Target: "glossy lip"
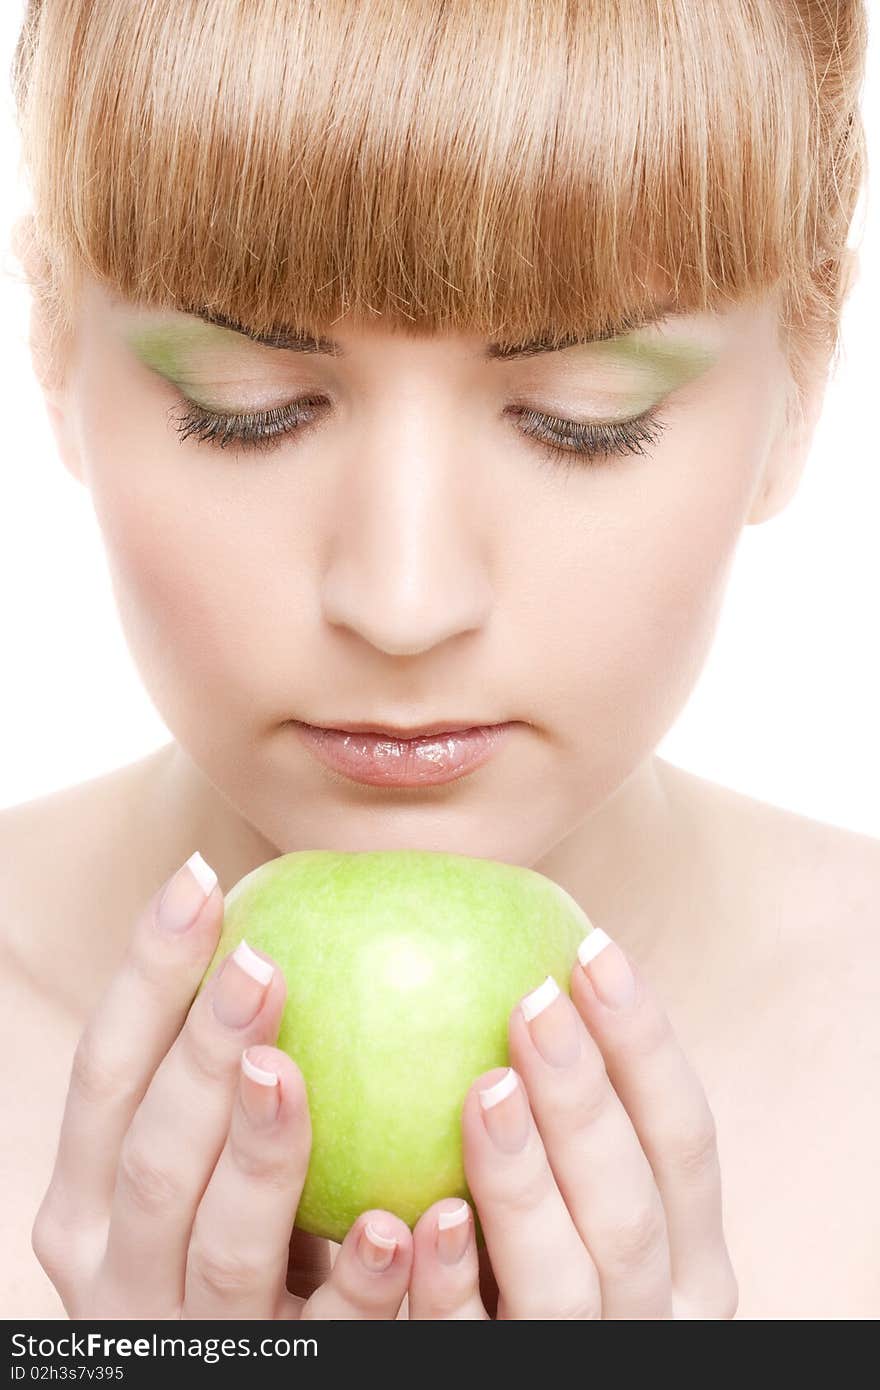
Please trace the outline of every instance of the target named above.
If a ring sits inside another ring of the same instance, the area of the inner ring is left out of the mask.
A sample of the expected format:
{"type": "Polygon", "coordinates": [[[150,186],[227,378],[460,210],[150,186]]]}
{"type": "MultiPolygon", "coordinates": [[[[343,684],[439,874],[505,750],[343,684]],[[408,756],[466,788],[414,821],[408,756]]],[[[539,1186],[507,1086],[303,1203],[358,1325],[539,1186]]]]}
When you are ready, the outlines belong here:
{"type": "Polygon", "coordinates": [[[380,787],[421,787],[451,782],[475,770],[489,759],[505,736],[514,726],[514,722],[452,730],[448,728],[420,737],[396,738],[383,731],[377,733],[366,729],[348,730],[317,726],[291,720],[288,724],[317,758],[326,766],[359,783],[380,787]]]}
{"type": "Polygon", "coordinates": [[[368,733],[402,741],[433,735],[459,732],[477,728],[493,728],[501,725],[478,720],[456,721],[447,720],[409,727],[400,726],[389,723],[372,723],[352,721],[342,725],[320,726],[306,725],[311,728],[322,728],[331,732],[350,733],[368,733]]]}

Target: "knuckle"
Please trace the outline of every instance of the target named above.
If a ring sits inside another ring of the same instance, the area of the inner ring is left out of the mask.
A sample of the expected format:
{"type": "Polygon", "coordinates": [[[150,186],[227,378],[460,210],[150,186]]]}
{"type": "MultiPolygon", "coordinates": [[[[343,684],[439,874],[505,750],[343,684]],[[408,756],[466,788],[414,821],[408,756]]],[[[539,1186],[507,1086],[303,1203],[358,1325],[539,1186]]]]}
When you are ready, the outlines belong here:
{"type": "Polygon", "coordinates": [[[89,1104],[119,1100],[128,1096],[132,1089],[132,1077],[117,1056],[104,1053],[92,1034],[87,1030],[81,1037],[75,1049],[71,1067],[70,1088],[79,1099],[89,1104]]]}
{"type": "Polygon", "coordinates": [[[630,1047],[636,1056],[647,1056],[661,1051],[676,1040],[668,1014],[654,1001],[650,999],[642,1008],[638,1021],[638,1026],[634,1027],[630,1047]]]}
{"type": "Polygon", "coordinates": [[[505,1183],[499,1174],[493,1174],[493,1190],[490,1199],[506,1212],[527,1213],[535,1211],[548,1199],[552,1178],[543,1156],[540,1162],[526,1163],[509,1174],[505,1183]]]}
{"type": "Polygon", "coordinates": [[[457,1291],[451,1288],[438,1290],[432,1294],[430,1304],[430,1312],[425,1315],[433,1320],[457,1320],[464,1311],[474,1306],[474,1301],[477,1291],[472,1280],[471,1286],[463,1291],[457,1291]]]}
{"type": "MultiPolygon", "coordinates": [[[[155,918],[150,912],[139,919],[123,963],[120,978],[126,993],[138,1001],[138,1008],[167,1011],[170,996],[177,996],[185,973],[199,963],[207,970],[210,957],[205,954],[211,948],[202,931],[171,934],[156,931],[155,918]]],[[[180,1005],[188,1007],[192,1001],[194,983],[187,999],[179,998],[180,1005]]]]}
{"type": "Polygon", "coordinates": [[[517,1308],[513,1315],[518,1319],[546,1321],[559,1320],[601,1320],[602,1314],[601,1299],[597,1289],[577,1287],[565,1293],[561,1299],[553,1296],[552,1291],[548,1291],[548,1297],[529,1303],[528,1307],[517,1308]]]}
{"type": "Polygon", "coordinates": [[[585,1296],[564,1303],[550,1315],[555,1320],[600,1320],[602,1315],[599,1300],[585,1296]]]}
{"type": "MultiPolygon", "coordinates": [[[[395,1317],[400,1297],[395,1287],[380,1280],[365,1266],[357,1250],[357,1242],[347,1239],[343,1244],[324,1284],[312,1301],[303,1310],[302,1317],[321,1318],[326,1315],[321,1305],[327,1293],[332,1293],[332,1299],[349,1310],[346,1314],[335,1313],[331,1316],[345,1316],[366,1317],[370,1319],[395,1317]]],[[[402,1276],[410,1266],[411,1253],[404,1249],[397,1272],[402,1276]]]]}
{"type": "Polygon", "coordinates": [[[155,930],[152,920],[148,921],[142,918],[137,925],[125,959],[124,966],[130,978],[152,995],[158,996],[168,991],[169,973],[168,965],[155,954],[155,930]]]}
{"type": "Polygon", "coordinates": [[[469,1318],[479,1310],[478,1317],[488,1317],[480,1296],[478,1257],[471,1251],[456,1263],[448,1266],[438,1266],[436,1257],[422,1265],[421,1259],[417,1255],[409,1296],[417,1295],[417,1317],[422,1320],[430,1319],[451,1320],[469,1318]]]}
{"type": "Polygon", "coordinates": [[[597,1045],[586,1049],[579,1063],[578,1070],[580,1087],[598,1095],[604,1095],[609,1082],[609,1078],[604,1056],[597,1045]]]}
{"type": "Polygon", "coordinates": [[[353,1310],[366,1313],[372,1318],[387,1307],[388,1296],[384,1286],[375,1282],[356,1256],[346,1257],[341,1249],[324,1287],[333,1289],[341,1302],[353,1310]]]}
{"type": "Polygon", "coordinates": [[[123,1143],[119,1158],[118,1174],[126,1199],[131,1201],[138,1209],[150,1215],[157,1215],[172,1210],[179,1210],[185,1200],[179,1179],[148,1153],[142,1140],[135,1136],[127,1136],[123,1143]]]}
{"type": "Polygon", "coordinates": [[[646,1206],[634,1210],[618,1220],[603,1242],[603,1247],[608,1253],[607,1259],[616,1269],[628,1270],[648,1262],[655,1257],[664,1244],[666,1237],[665,1217],[656,1206],[646,1206]]]}
{"type": "Polygon", "coordinates": [[[291,1191],[294,1182],[293,1161],[295,1155],[288,1149],[279,1152],[267,1147],[259,1147],[252,1142],[245,1143],[231,1131],[228,1139],[230,1156],[237,1170],[248,1179],[279,1191],[291,1191]]]}
{"type": "Polygon", "coordinates": [[[568,1074],[560,1075],[552,1093],[553,1129],[565,1133],[590,1130],[604,1115],[613,1090],[604,1057],[597,1046],[585,1047],[577,1064],[568,1074]]]}
{"type": "Polygon", "coordinates": [[[678,1136],[672,1149],[679,1168],[689,1177],[701,1177],[715,1168],[718,1161],[717,1142],[717,1129],[713,1115],[707,1107],[700,1121],[684,1133],[678,1136]]]}
{"type": "Polygon", "coordinates": [[[606,1113],[611,1096],[611,1085],[604,1062],[600,1055],[598,1062],[589,1064],[585,1075],[581,1074],[580,1083],[558,1098],[557,1104],[561,1111],[561,1118],[575,1131],[586,1131],[592,1129],[606,1113]]]}
{"type": "Polygon", "coordinates": [[[194,1276],[200,1286],[216,1295],[235,1295],[249,1291],[258,1286],[266,1268],[242,1253],[226,1248],[201,1243],[191,1248],[188,1264],[188,1275],[194,1276]]]}
{"type": "Polygon", "coordinates": [[[226,1052],[218,1044],[218,1040],[205,1025],[205,1015],[196,1009],[191,1015],[180,1036],[183,1061],[197,1083],[228,1084],[237,1072],[240,1052],[226,1052]]]}

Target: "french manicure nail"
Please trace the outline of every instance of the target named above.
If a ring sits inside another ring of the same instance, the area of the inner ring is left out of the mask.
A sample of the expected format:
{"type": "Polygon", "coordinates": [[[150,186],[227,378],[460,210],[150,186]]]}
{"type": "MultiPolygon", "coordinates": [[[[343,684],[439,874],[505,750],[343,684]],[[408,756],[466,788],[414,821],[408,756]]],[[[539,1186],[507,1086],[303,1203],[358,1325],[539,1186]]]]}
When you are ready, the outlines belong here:
{"type": "Polygon", "coordinates": [[[462,1201],[459,1207],[449,1210],[445,1209],[438,1211],[436,1244],[438,1257],[446,1265],[456,1264],[463,1256],[468,1247],[470,1239],[470,1209],[467,1203],[462,1201]]]}
{"type": "Polygon", "coordinates": [[[221,969],[213,997],[213,1008],[216,1016],[221,1023],[230,1027],[243,1027],[254,1019],[261,1006],[273,974],[273,964],[258,956],[243,939],[221,969]]]}
{"type": "Polygon", "coordinates": [[[201,908],[217,882],[217,875],[197,850],[167,883],[159,901],[157,911],[158,922],[163,929],[175,932],[183,931],[194,922],[201,908]]]}
{"type": "Polygon", "coordinates": [[[270,1123],[277,1116],[280,1104],[280,1087],[277,1073],[258,1066],[248,1057],[248,1049],[244,1049],[241,1058],[241,1068],[243,1075],[241,1090],[243,1107],[250,1121],[259,1126],[270,1123]]]}
{"type": "Polygon", "coordinates": [[[636,995],[636,982],[624,953],[601,928],[594,928],[583,941],[578,949],[578,959],[585,970],[600,1001],[612,1010],[626,1009],[634,1002],[636,995]]]}
{"type": "Polygon", "coordinates": [[[368,1221],[363,1228],[358,1245],[359,1255],[366,1268],[374,1272],[382,1272],[391,1265],[398,1243],[396,1238],[383,1235],[368,1221]]]}
{"type": "Polygon", "coordinates": [[[511,1067],[493,1086],[477,1091],[485,1126],[495,1145],[504,1152],[513,1153],[523,1149],[528,1136],[530,1121],[530,1115],[525,1095],[516,1073],[511,1067]]]}
{"type": "Polygon", "coordinates": [[[575,1061],[580,1052],[580,1038],[573,1006],[568,998],[564,997],[552,975],[548,975],[544,982],[522,1000],[520,1007],[528,1026],[530,1035],[538,1051],[545,1060],[555,1066],[569,1065],[575,1061]]]}

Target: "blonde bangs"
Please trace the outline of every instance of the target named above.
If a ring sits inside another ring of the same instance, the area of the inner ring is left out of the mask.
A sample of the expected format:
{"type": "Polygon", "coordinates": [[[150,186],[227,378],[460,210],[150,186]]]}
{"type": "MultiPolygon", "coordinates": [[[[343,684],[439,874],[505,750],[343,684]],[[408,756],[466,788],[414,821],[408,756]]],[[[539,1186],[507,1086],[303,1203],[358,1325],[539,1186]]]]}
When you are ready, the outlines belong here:
{"type": "Polygon", "coordinates": [[[81,269],[129,299],[184,309],[203,306],[264,333],[281,324],[316,331],[349,313],[409,332],[463,330],[504,342],[595,335],[637,318],[661,296],[683,309],[706,309],[783,283],[789,319],[807,316],[812,300],[834,306],[837,267],[861,182],[863,132],[854,106],[865,38],[861,5],[743,0],[181,0],[47,0],[31,6],[16,57],[15,81],[24,156],[33,191],[34,234],[51,267],[60,317],[70,314],[81,269]]]}

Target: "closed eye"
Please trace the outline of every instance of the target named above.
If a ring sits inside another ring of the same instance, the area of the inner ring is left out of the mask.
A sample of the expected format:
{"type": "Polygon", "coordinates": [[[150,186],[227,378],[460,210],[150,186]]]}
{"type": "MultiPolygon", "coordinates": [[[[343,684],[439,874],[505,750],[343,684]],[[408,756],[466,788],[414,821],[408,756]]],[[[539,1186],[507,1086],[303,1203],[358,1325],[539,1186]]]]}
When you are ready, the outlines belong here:
{"type": "MultiPolygon", "coordinates": [[[[657,405],[631,419],[611,422],[575,421],[546,414],[527,407],[515,406],[505,411],[517,421],[517,429],[555,463],[568,468],[624,454],[646,454],[657,442],[665,427],[657,405]]],[[[233,446],[240,452],[270,452],[285,438],[300,435],[320,418],[329,404],[326,397],[308,394],[283,406],[253,413],[211,412],[183,397],[181,405],[170,412],[182,443],[190,437],[221,450],[233,446]]]]}

